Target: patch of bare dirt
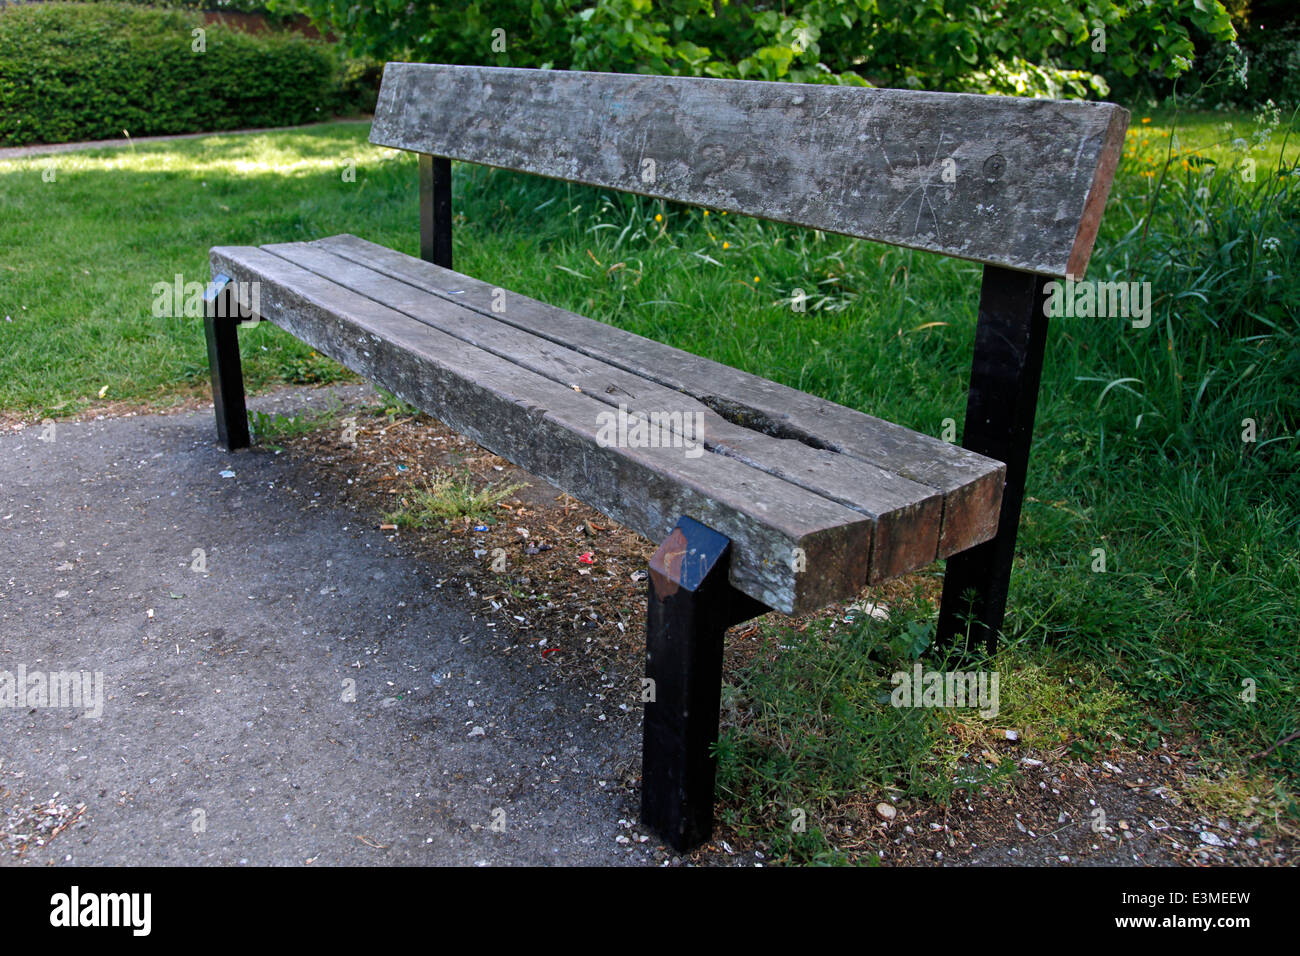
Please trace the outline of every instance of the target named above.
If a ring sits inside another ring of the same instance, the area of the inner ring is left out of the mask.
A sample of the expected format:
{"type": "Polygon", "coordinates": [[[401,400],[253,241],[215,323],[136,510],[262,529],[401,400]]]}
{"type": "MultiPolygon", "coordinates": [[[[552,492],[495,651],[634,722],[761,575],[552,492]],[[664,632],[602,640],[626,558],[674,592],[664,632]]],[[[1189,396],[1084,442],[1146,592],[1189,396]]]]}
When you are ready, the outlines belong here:
{"type": "MultiPolygon", "coordinates": [[[[1069,759],[1060,754],[1033,752],[1020,755],[1009,742],[999,755],[1014,758],[1018,771],[999,786],[985,786],[967,796],[958,795],[947,807],[923,800],[865,800],[844,805],[838,818],[827,822],[833,844],[861,861],[876,856],[881,864],[908,866],[1257,866],[1292,865],[1300,836],[1265,803],[1248,803],[1229,817],[1195,798],[1195,781],[1213,776],[1217,771],[1163,749],[1155,753],[1113,752],[1095,764],[1069,759]]],[[[986,752],[964,763],[990,763],[994,756],[986,752]]]]}
{"type": "MultiPolygon", "coordinates": [[[[342,427],[331,427],[276,443],[302,460],[333,471],[348,481],[348,500],[382,533],[441,566],[453,568],[441,587],[463,594],[516,643],[532,645],[546,662],[573,670],[635,672],[642,665],[648,564],[656,545],[423,414],[390,420],[359,415],[354,444],[343,440],[342,427]],[[496,515],[486,520],[463,518],[432,529],[398,530],[382,517],[400,508],[406,495],[449,471],[457,475],[467,471],[482,485],[526,485],[496,507],[496,515]]],[[[919,588],[938,588],[932,580],[907,578],[863,591],[859,600],[886,604],[919,588]]],[[[732,630],[727,659],[734,665],[747,660],[757,651],[757,625],[751,621],[732,630]]],[[[812,616],[784,620],[800,630],[817,617],[842,613],[848,605],[833,605],[812,616]]]]}
{"type": "Polygon", "coordinates": [[[131,417],[142,415],[171,415],[213,407],[210,387],[196,385],[193,389],[179,392],[172,390],[168,392],[166,398],[156,403],[147,403],[134,400],[115,400],[101,399],[66,415],[62,409],[55,409],[57,415],[39,418],[10,411],[0,411],[0,428],[9,431],[21,431],[26,428],[40,426],[44,421],[67,422],[81,422],[101,419],[131,417]]]}

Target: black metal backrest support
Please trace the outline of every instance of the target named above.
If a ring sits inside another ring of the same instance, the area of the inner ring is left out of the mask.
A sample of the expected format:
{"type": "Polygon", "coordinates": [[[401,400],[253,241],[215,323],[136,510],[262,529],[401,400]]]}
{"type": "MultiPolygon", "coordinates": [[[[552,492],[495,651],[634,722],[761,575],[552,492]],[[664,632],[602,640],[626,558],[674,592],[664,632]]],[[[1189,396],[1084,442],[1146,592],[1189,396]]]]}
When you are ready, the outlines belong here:
{"type": "Polygon", "coordinates": [[[451,175],[450,159],[421,154],[419,170],[420,211],[420,254],[422,259],[448,269],[452,268],[451,222],[452,218],[451,175]]]}
{"type": "Polygon", "coordinates": [[[997,534],[992,540],[948,558],[935,643],[940,646],[961,645],[993,651],[1003,623],[1025,486],[1048,323],[1043,307],[1045,277],[985,265],[981,287],[974,354],[962,442],[963,447],[1006,463],[1007,467],[997,534]]]}
{"type": "Polygon", "coordinates": [[[769,219],[1047,275],[1082,277],[1122,145],[1128,112],[1112,104],[782,83],[399,63],[386,66],[371,135],[372,143],[769,219]]]}

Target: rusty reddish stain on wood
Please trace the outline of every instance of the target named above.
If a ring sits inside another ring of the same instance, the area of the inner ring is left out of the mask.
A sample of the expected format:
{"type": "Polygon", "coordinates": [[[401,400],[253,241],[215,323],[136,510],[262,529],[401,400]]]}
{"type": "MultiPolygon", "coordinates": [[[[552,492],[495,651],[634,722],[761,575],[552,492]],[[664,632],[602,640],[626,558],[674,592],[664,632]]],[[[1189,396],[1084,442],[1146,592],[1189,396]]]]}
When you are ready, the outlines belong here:
{"type": "Polygon", "coordinates": [[[649,568],[654,584],[654,594],[662,599],[674,594],[680,586],[682,563],[688,549],[686,536],[680,528],[674,528],[673,532],[664,540],[650,560],[649,568]]]}
{"type": "Polygon", "coordinates": [[[1082,280],[1095,241],[1116,170],[1122,153],[1129,117],[1128,111],[1120,109],[1113,114],[1106,130],[1080,223],[1067,265],[1067,274],[1082,280]]]}

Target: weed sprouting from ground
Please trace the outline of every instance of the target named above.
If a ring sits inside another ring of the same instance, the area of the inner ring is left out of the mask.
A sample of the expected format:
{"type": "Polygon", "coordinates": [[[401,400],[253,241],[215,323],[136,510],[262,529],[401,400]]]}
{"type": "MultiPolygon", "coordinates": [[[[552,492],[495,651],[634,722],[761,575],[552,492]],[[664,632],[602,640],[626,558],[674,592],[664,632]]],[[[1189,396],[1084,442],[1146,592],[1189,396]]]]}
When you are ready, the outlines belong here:
{"type": "Polygon", "coordinates": [[[459,475],[443,472],[423,486],[409,491],[402,496],[397,509],[385,515],[385,521],[401,528],[420,528],[437,527],[449,521],[460,519],[495,521],[495,506],[525,486],[521,483],[482,485],[468,472],[459,475]]]}

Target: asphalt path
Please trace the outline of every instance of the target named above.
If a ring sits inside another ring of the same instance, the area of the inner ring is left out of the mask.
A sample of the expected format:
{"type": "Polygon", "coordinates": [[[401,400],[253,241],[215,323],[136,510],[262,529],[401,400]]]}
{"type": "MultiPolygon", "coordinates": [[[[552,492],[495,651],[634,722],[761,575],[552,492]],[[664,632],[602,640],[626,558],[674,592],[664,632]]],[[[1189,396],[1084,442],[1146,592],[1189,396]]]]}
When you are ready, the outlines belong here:
{"type": "MultiPolygon", "coordinates": [[[[24,705],[0,706],[0,804],[12,835],[47,807],[65,806],[69,825],[43,846],[0,840],[0,865],[654,864],[664,858],[629,825],[637,813],[637,793],[617,778],[639,762],[639,720],[597,721],[585,689],[549,683],[517,655],[499,654],[498,638],[462,597],[436,587],[445,570],[414,559],[344,503],[338,477],[263,449],[229,455],[215,444],[211,410],[57,424],[52,435],[38,425],[0,435],[0,705],[5,673],[27,672],[24,705]],[[38,676],[68,672],[86,676],[80,708],[39,699],[38,676]]],[[[257,409],[287,409],[334,401],[333,392],[298,388],[252,402],[257,409]]]]}

